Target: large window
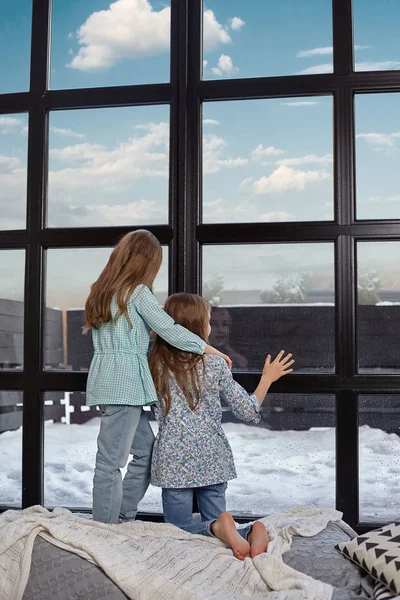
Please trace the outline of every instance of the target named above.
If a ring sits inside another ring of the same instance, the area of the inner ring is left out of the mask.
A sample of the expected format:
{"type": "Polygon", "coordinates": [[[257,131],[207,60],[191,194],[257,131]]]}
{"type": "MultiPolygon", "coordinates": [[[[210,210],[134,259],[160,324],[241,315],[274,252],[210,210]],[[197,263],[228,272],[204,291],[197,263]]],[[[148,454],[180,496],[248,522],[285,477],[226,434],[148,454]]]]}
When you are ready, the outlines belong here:
{"type": "MultiPolygon", "coordinates": [[[[91,2],[19,0],[0,9],[0,187],[0,497],[0,507],[40,504],[90,510],[92,476],[99,412],[85,406],[85,388],[92,351],[90,336],[81,336],[85,297],[117,240],[131,229],[148,227],[163,244],[163,265],[154,290],[160,303],[175,290],[202,293],[212,305],[210,342],[232,356],[234,377],[251,393],[256,388],[265,356],[285,349],[295,355],[295,372],[274,384],[263,405],[260,425],[242,424],[223,406],[223,425],[235,455],[238,478],[229,485],[228,507],[240,517],[287,509],[296,504],[338,508],[353,527],[362,528],[394,519],[399,510],[393,497],[397,484],[400,331],[398,259],[400,252],[400,206],[398,180],[400,71],[398,34],[399,4],[388,0],[325,0],[266,2],[179,0],[96,0],[91,2]]],[[[144,513],[161,511],[160,491],[152,487],[139,508],[144,513]]]]}

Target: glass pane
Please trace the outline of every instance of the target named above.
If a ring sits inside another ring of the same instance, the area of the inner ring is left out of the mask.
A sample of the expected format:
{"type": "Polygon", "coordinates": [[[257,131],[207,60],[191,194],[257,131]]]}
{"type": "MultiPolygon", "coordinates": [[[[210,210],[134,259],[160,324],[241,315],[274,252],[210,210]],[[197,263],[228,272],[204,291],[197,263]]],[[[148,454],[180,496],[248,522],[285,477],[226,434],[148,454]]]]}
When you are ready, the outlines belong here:
{"type": "Polygon", "coordinates": [[[400,395],[367,395],[359,397],[359,483],[360,521],[386,522],[398,521],[400,506],[400,501],[398,492],[400,483],[400,395]]]}
{"type": "Polygon", "coordinates": [[[282,349],[293,353],[295,360],[295,371],[330,372],[334,371],[334,246],[328,243],[314,244],[298,244],[205,246],[203,252],[203,295],[214,307],[212,311],[210,343],[231,356],[234,370],[257,371],[261,370],[267,354],[275,355],[282,349]]]}
{"type": "MultiPolygon", "coordinates": [[[[107,261],[112,250],[111,248],[72,248],[70,249],[51,249],[47,251],[46,307],[45,324],[45,352],[44,361],[46,369],[59,369],[87,371],[90,365],[93,351],[90,333],[82,336],[82,328],[84,324],[84,306],[92,284],[99,276],[107,261]]],[[[155,295],[161,304],[165,301],[168,293],[168,248],[163,247],[163,262],[153,287],[155,295]]]]}
{"type": "Polygon", "coordinates": [[[168,222],[169,130],[169,107],[164,106],[148,107],[67,111],[51,113],[50,124],[49,176],[48,199],[48,227],[75,227],[164,224],[168,222]]]}
{"type": "Polygon", "coordinates": [[[22,420],[23,398],[22,392],[16,391],[0,390],[0,455],[2,458],[2,467],[0,470],[0,505],[10,506],[20,508],[22,501],[22,420]]]}
{"type": "Polygon", "coordinates": [[[280,0],[280,2],[250,2],[246,3],[241,0],[210,0],[205,6],[203,21],[203,75],[205,79],[270,76],[316,73],[328,73],[333,71],[332,46],[332,11],[331,0],[280,0]]]}
{"type": "Polygon", "coordinates": [[[4,1],[0,3],[0,55],[2,59],[0,63],[0,94],[29,91],[30,64],[31,27],[32,13],[32,0],[13,0],[13,2],[4,1]]]}
{"type": "MultiPolygon", "coordinates": [[[[100,425],[100,414],[97,407],[86,407],[86,395],[82,392],[45,392],[43,397],[45,426],[44,441],[44,504],[49,507],[58,506],[91,509],[92,505],[92,495],[93,477],[97,444],[97,437],[100,425]]],[[[151,486],[143,501],[139,506],[139,511],[162,512],[161,489],[151,486]]],[[[150,409],[146,407],[154,432],[157,428],[150,409]]],[[[121,471],[125,475],[126,467],[121,471]]]]}
{"type": "Polygon", "coordinates": [[[98,0],[90,2],[77,2],[73,0],[54,0],[52,20],[51,88],[80,88],[169,82],[170,54],[170,0],[117,0],[111,3],[107,0],[98,0]]]}
{"type": "Polygon", "coordinates": [[[315,507],[335,507],[335,427],[336,421],[334,396],[268,394],[263,406],[261,422],[257,425],[240,421],[226,408],[223,414],[223,427],[233,450],[237,473],[237,478],[229,483],[227,493],[227,509],[235,514],[262,515],[287,511],[300,504],[315,507]]]}
{"type": "Polygon", "coordinates": [[[356,96],[356,151],[357,211],[357,218],[362,219],[400,219],[400,196],[399,192],[400,178],[398,164],[398,156],[400,149],[400,119],[398,110],[400,99],[400,94],[384,94],[362,95],[356,96]]]}
{"type": "Polygon", "coordinates": [[[1,191],[0,198],[0,230],[25,229],[26,225],[26,204],[27,182],[27,162],[28,118],[26,114],[0,114],[0,187],[1,191]]]}
{"type": "Polygon", "coordinates": [[[358,336],[358,355],[360,372],[371,371],[378,372],[395,373],[400,370],[400,284],[398,264],[398,259],[400,255],[400,242],[359,242],[357,246],[358,294],[358,310],[357,314],[358,336]]]}
{"type": "Polygon", "coordinates": [[[23,365],[23,341],[24,319],[24,288],[25,266],[25,254],[24,250],[0,250],[0,369],[21,369],[23,365]]]}
{"type": "Polygon", "coordinates": [[[207,223],[224,222],[272,222],[333,220],[333,204],[332,154],[333,150],[332,101],[331,97],[313,97],[308,99],[241,101],[214,103],[206,103],[203,108],[203,221],[207,223]]]}
{"type": "Polygon", "coordinates": [[[356,55],[355,71],[370,71],[395,70],[400,68],[399,54],[400,46],[398,32],[398,25],[400,17],[400,3],[396,0],[380,0],[376,2],[372,0],[353,0],[354,32],[356,55]]]}

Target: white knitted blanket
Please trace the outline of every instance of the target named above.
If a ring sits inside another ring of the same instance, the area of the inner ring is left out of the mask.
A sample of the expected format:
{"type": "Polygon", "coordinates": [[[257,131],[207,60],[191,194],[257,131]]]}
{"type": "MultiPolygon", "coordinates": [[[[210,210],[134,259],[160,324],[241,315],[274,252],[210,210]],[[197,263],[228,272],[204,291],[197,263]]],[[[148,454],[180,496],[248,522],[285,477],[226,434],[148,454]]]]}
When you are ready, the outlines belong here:
{"type": "Polygon", "coordinates": [[[217,539],[187,533],[171,525],[137,521],[122,525],[106,525],[77,516],[65,509],[57,508],[51,513],[39,505],[20,511],[8,511],[0,516],[0,600],[22,600],[29,574],[33,543],[38,534],[56,546],[76,554],[99,566],[116,585],[132,600],[242,600],[246,598],[267,598],[271,600],[330,600],[333,591],[331,586],[315,580],[285,565],[281,559],[282,554],[290,548],[293,535],[312,536],[323,530],[329,522],[339,520],[342,514],[333,510],[316,510],[300,507],[290,512],[263,519],[272,539],[267,552],[254,559],[239,560],[217,539]]]}

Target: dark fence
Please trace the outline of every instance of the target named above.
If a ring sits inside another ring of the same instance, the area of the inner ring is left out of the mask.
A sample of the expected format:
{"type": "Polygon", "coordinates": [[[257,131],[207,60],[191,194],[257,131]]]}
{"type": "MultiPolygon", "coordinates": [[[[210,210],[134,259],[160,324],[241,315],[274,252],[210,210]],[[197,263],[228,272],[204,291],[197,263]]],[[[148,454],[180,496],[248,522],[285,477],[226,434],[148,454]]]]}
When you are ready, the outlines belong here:
{"type": "MultiPolygon", "coordinates": [[[[210,341],[232,356],[235,370],[260,371],[266,353],[274,355],[283,348],[296,356],[296,372],[334,372],[335,314],[333,306],[265,306],[261,305],[220,307],[213,310],[214,330],[210,341]]],[[[358,307],[358,352],[360,368],[387,371],[400,370],[400,305],[358,307]]],[[[54,309],[45,309],[45,369],[88,370],[93,352],[91,335],[82,336],[83,310],[62,311],[54,309]]],[[[260,426],[276,429],[304,429],[333,426],[335,421],[334,400],[328,402],[326,396],[310,395],[289,396],[273,394],[267,397],[260,426]]],[[[23,303],[0,299],[0,368],[22,368],[23,346],[23,303]]],[[[22,423],[22,400],[13,392],[1,391],[0,396],[0,432],[18,428],[22,423]]],[[[375,396],[374,407],[362,408],[361,415],[368,411],[373,412],[376,426],[388,431],[398,431],[400,406],[385,406],[385,397],[375,396]]],[[[96,410],[85,407],[85,393],[77,392],[69,395],[69,423],[83,423],[99,414],[96,410]]],[[[59,392],[47,392],[45,396],[45,418],[59,421],[66,416],[66,408],[59,392]]],[[[224,421],[237,421],[230,412],[224,412],[224,421]]]]}

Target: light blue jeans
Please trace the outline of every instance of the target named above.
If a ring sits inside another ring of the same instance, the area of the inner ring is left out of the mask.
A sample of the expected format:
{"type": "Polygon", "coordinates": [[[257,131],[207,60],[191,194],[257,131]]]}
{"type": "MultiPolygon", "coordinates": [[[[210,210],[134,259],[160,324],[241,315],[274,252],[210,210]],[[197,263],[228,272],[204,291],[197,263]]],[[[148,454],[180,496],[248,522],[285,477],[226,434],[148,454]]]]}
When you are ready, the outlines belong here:
{"type": "MultiPolygon", "coordinates": [[[[165,523],[170,523],[190,533],[214,537],[211,531],[211,524],[218,518],[221,513],[226,511],[226,499],[225,494],[227,487],[227,482],[223,483],[193,488],[162,488],[162,496],[164,519],[165,523]],[[201,516],[201,523],[193,522],[193,497],[195,493],[201,516]]],[[[245,540],[252,527],[247,527],[237,530],[245,540]]]]}
{"type": "Polygon", "coordinates": [[[139,503],[144,496],[150,483],[152,450],[154,441],[154,435],[150,426],[147,415],[141,406],[113,405],[101,405],[101,424],[97,442],[97,449],[95,469],[93,484],[93,519],[106,523],[118,523],[120,519],[135,519],[139,503]],[[120,469],[126,466],[130,453],[132,458],[128,465],[126,474],[123,480],[120,469]]]}

